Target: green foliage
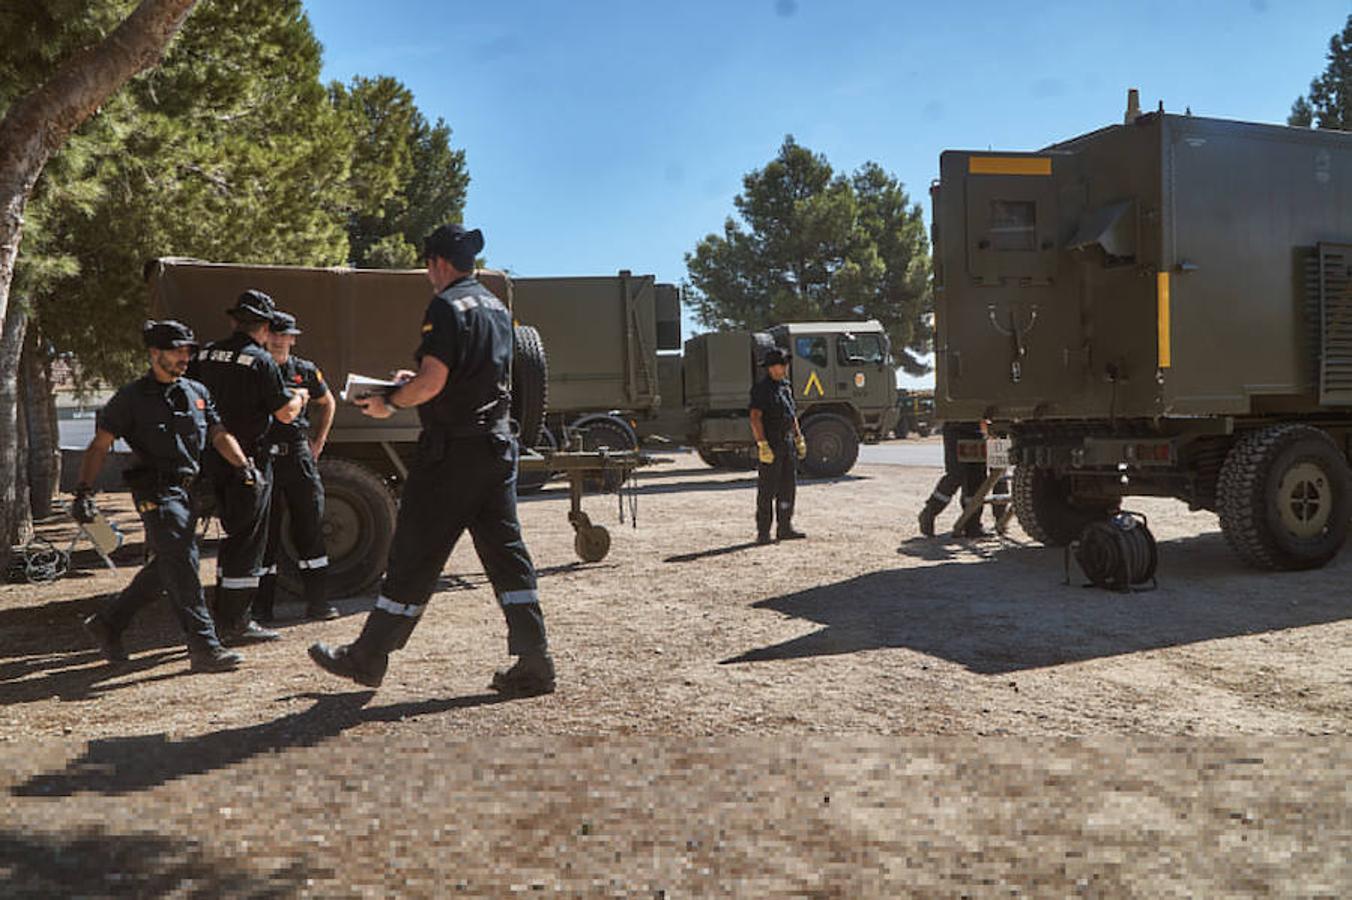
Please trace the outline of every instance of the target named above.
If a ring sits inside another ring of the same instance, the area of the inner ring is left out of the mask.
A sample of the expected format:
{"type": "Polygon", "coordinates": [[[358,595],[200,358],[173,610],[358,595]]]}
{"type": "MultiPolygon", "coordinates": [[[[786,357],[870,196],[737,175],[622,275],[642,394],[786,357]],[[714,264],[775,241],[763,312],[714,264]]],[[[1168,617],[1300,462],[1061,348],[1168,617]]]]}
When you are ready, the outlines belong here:
{"type": "Polygon", "coordinates": [[[1350,15],[1342,30],[1330,38],[1326,69],[1312,81],[1308,95],[1298,98],[1293,104],[1287,124],[1306,127],[1314,126],[1323,129],[1352,130],[1352,15],[1350,15]]]}
{"type": "Polygon", "coordinates": [[[336,265],[348,258],[344,216],[351,204],[348,174],[353,144],[319,79],[321,49],[297,0],[203,0],[157,70],[135,80],[85,126],[44,176],[33,204],[37,237],[20,258],[23,284],[35,294],[41,333],[61,350],[74,352],[88,375],[119,381],[141,365],[136,328],[145,313],[144,263],[153,257],[171,255],[261,263],[336,265]]]}
{"type": "Polygon", "coordinates": [[[398,80],[386,76],[370,79],[357,77],[348,87],[335,84],[329,89],[335,106],[347,118],[349,130],[358,137],[352,166],[353,206],[347,223],[353,265],[361,267],[401,267],[420,264],[422,238],[440,223],[460,220],[469,180],[462,151],[450,148],[450,130],[441,119],[431,126],[416,107],[412,93],[398,80]]]}
{"type": "Polygon", "coordinates": [[[913,374],[926,371],[914,354],[928,351],[932,335],[928,322],[932,308],[928,243],[919,206],[911,204],[901,183],[874,163],[867,163],[850,176],[835,173],[825,157],[799,145],[789,135],[774,160],[743,178],[743,190],[733,201],[741,220],[726,219],[722,235],[709,234],[685,257],[697,317],[706,327],[760,329],[779,322],[876,318],[886,326],[897,362],[913,374]]]}

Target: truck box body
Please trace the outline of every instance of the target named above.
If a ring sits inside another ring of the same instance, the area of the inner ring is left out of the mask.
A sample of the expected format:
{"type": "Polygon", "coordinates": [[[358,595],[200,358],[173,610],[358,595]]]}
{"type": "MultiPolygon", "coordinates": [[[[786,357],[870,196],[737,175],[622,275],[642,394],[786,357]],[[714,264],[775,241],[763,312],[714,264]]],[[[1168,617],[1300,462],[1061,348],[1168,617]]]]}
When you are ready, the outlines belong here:
{"type": "Polygon", "coordinates": [[[935,196],[938,416],[955,420],[1163,419],[1307,411],[1352,404],[1352,343],[1344,328],[1348,257],[1335,243],[1352,241],[1352,134],[1153,113],[1031,153],[945,152],[935,196]]]}
{"type": "MultiPolygon", "coordinates": [[[[317,363],[337,390],[348,372],[384,377],[393,369],[412,366],[422,318],[432,293],[423,270],[367,270],[216,264],[184,259],[164,259],[154,262],[150,276],[152,315],[182,319],[205,341],[225,336],[233,326],[224,312],[244,288],[258,288],[272,295],[280,307],[296,315],[304,332],[298,341],[296,353],[317,363]]],[[[651,275],[635,276],[625,273],[615,276],[564,278],[514,278],[510,281],[516,320],[539,330],[549,364],[548,406],[551,413],[575,413],[615,409],[651,415],[661,401],[657,356],[659,289],[665,289],[665,318],[671,318],[671,286],[655,285],[651,275]]],[[[355,428],[368,440],[395,439],[373,433],[417,426],[416,414],[407,410],[382,423],[365,418],[354,408],[340,405],[333,440],[356,440],[355,428]]],[[[679,304],[675,305],[675,335],[679,338],[679,304]]],[[[669,341],[673,326],[663,318],[663,330],[669,341]]]]}
{"type": "MultiPolygon", "coordinates": [[[[657,363],[658,337],[657,286],[652,275],[635,276],[623,271],[616,277],[513,278],[516,319],[539,330],[549,360],[549,407],[552,412],[623,410],[643,416],[654,414],[662,401],[657,363]]],[[[676,312],[677,344],[679,348],[679,308],[676,312]]]]}

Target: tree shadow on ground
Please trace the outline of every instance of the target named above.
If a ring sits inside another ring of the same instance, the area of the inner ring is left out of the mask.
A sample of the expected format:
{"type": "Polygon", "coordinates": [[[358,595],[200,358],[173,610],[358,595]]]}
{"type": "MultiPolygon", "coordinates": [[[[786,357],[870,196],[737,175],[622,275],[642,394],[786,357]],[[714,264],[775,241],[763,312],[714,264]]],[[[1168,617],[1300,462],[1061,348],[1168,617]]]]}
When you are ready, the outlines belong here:
{"type": "Polygon", "coordinates": [[[1291,629],[1352,618],[1352,606],[1346,598],[1347,560],[1343,559],[1322,570],[1279,573],[1255,572],[1236,562],[1218,533],[1160,543],[1159,589],[1150,592],[1125,594],[1079,587],[1083,579],[1073,569],[1071,585],[1065,585],[1061,550],[1000,546],[978,552],[957,548],[967,559],[885,571],[758,602],[755,607],[822,624],[821,630],[779,644],[750,650],[721,662],[728,664],[845,654],[884,648],[906,648],[954,662],[976,674],[1001,674],[1219,639],[1291,629]]]}
{"type": "Polygon", "coordinates": [[[185,896],[255,898],[291,897],[303,891],[310,880],[334,877],[331,870],[310,869],[299,859],[268,873],[250,872],[236,861],[211,854],[195,841],[154,834],[114,834],[99,828],[85,828],[67,833],[21,831],[0,828],[0,871],[4,872],[4,895],[36,897],[77,896],[185,896]]]}
{"type": "Polygon", "coordinates": [[[317,745],[357,725],[370,722],[396,722],[404,719],[512,701],[513,697],[488,693],[366,707],[376,692],[367,690],[340,694],[303,694],[299,696],[316,700],[311,708],[265,723],[217,731],[183,740],[170,740],[164,733],[90,741],[81,757],[70,761],[62,771],[37,775],[10,790],[13,795],[38,797],[67,796],[82,793],[121,795],[147,790],[178,778],[204,774],[234,765],[261,754],[317,745]]]}

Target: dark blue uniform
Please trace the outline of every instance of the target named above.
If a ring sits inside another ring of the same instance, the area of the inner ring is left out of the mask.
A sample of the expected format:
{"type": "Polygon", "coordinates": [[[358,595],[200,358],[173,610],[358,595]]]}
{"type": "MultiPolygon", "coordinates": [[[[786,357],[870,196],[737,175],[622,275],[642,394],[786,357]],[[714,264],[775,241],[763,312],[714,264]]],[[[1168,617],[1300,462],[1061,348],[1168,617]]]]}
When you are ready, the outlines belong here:
{"type": "Polygon", "coordinates": [[[417,361],[431,354],[450,368],[446,385],[437,396],[418,407],[422,425],[418,453],[403,489],[386,573],[376,605],[357,643],[363,653],[384,655],[403,646],[419,620],[458,538],[468,530],[507,620],[509,654],[521,656],[544,655],[548,649],[533,564],[521,536],[516,506],[517,445],[510,429],[510,365],[513,349],[513,324],[504,303],[468,275],[448,287],[432,300],[425,314],[417,361]]]}
{"type": "Polygon", "coordinates": [[[138,610],[166,593],[185,633],[190,652],[200,652],[221,646],[208,611],[198,574],[199,553],[196,536],[196,518],[188,489],[198,473],[209,427],[221,423],[210,394],[203,385],[186,377],[162,384],[150,373],[120,389],[99,413],[96,427],[125,440],[135,453],[135,462],[124,475],[143,523],[151,559],[99,615],[114,635],[122,633],[138,610]]]}
{"type": "Polygon", "coordinates": [[[756,518],[758,535],[767,536],[777,516],[778,530],[781,534],[790,533],[796,495],[796,455],[794,423],[796,408],[789,379],[777,381],[767,376],[753,386],[750,396],[750,408],[761,411],[765,438],[774,454],[774,461],[769,464],[759,463],[758,468],[756,518]]]}
{"type": "MultiPolygon", "coordinates": [[[[298,565],[308,613],[327,611],[325,579],[328,563],[322,530],[324,492],[316,462],[311,452],[307,411],[303,410],[292,423],[273,422],[269,432],[273,460],[272,477],[272,498],[263,566],[264,570],[255,607],[260,612],[260,621],[272,617],[277,573],[276,563],[285,511],[289,512],[291,537],[296,549],[298,565]]],[[[322,374],[314,363],[292,355],[279,368],[287,386],[306,388],[312,400],[329,394],[322,374]]]]}
{"type": "Polygon", "coordinates": [[[222,628],[228,633],[245,625],[262,575],[271,490],[268,434],[273,414],[293,397],[269,352],[243,332],[237,331],[226,339],[203,346],[188,371],[205,384],[216,401],[223,425],[238,441],[245,455],[252,459],[261,476],[256,486],[245,485],[237,471],[212,448],[203,456],[203,469],[214,485],[219,518],[226,535],[218,547],[218,587],[216,610],[222,628]]]}

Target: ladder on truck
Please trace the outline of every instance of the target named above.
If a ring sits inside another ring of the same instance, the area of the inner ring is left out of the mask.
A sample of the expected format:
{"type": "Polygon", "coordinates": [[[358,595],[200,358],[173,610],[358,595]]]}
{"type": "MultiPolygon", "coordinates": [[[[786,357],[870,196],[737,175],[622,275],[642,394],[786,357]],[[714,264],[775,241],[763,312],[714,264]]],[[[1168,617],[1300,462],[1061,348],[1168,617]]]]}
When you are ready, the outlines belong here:
{"type": "Polygon", "coordinates": [[[1006,439],[990,438],[984,442],[984,460],[987,467],[987,476],[974,496],[967,499],[962,512],[952,528],[953,537],[962,537],[968,524],[980,515],[984,506],[990,504],[992,508],[1003,507],[996,517],[995,528],[998,535],[1005,535],[1010,521],[1014,514],[1012,499],[1008,486],[1009,482],[1005,481],[1006,489],[1000,493],[993,493],[998,485],[1011,474],[1008,456],[1010,442],[1006,439]]]}

